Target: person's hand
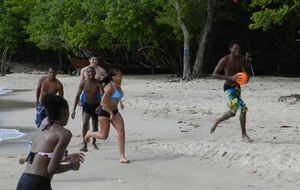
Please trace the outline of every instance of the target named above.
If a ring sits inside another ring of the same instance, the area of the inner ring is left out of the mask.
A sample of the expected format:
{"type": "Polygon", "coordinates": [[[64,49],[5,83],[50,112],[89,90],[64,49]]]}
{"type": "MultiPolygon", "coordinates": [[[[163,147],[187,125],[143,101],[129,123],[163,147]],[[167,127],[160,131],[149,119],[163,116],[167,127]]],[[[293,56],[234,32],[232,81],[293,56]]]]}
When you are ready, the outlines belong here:
{"type": "Polygon", "coordinates": [[[75,161],[71,161],[70,163],[72,167],[72,170],[79,170],[81,164],[80,161],[74,160],[75,161]]]}
{"type": "Polygon", "coordinates": [[[71,118],[74,119],[75,117],[75,111],[73,111],[71,115],[71,118]]]}
{"type": "Polygon", "coordinates": [[[85,162],[84,161],[84,158],[85,154],[81,152],[82,153],[77,153],[69,154],[65,160],[63,160],[64,162],[79,161],[81,163],[85,162]]]}
{"type": "Polygon", "coordinates": [[[231,79],[232,80],[235,82],[239,79],[240,79],[239,75],[236,74],[232,76],[231,79]]]}

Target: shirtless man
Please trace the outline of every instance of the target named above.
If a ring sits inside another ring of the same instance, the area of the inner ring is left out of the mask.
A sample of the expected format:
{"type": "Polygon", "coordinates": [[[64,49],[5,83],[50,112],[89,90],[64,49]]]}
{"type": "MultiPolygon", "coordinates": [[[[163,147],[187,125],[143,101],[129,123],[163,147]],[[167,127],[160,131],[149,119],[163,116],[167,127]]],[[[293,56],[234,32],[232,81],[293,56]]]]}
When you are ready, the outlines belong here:
{"type": "Polygon", "coordinates": [[[41,102],[43,95],[49,92],[50,93],[57,94],[62,97],[64,96],[63,86],[61,82],[56,78],[57,73],[57,69],[55,68],[49,68],[47,76],[44,76],[39,80],[38,85],[36,91],[36,112],[37,110],[36,116],[35,123],[38,128],[39,128],[41,124],[43,119],[46,117],[46,113],[44,107],[41,102]]]}
{"type": "MultiPolygon", "coordinates": [[[[82,117],[83,123],[82,130],[83,142],[84,146],[79,150],[87,152],[88,151],[87,147],[87,143],[83,140],[86,134],[89,129],[89,121],[92,117],[92,121],[93,131],[98,131],[98,115],[95,110],[99,107],[101,101],[101,97],[103,94],[103,87],[101,83],[95,79],[96,72],[94,68],[90,66],[86,70],[86,79],[80,82],[77,93],[75,99],[73,110],[71,117],[74,119],[75,117],[75,111],[79,101],[80,96],[81,94],[82,108],[82,117]]],[[[93,145],[95,149],[99,149],[97,145],[96,144],[96,140],[97,139],[93,138],[93,145]]]]}
{"type": "Polygon", "coordinates": [[[241,55],[241,48],[238,42],[233,41],[229,43],[230,54],[223,57],[218,63],[213,73],[212,77],[215,79],[225,80],[224,87],[224,91],[227,95],[228,103],[229,110],[224,113],[221,117],[217,118],[210,131],[212,134],[216,129],[219,123],[228,119],[235,116],[237,111],[240,110],[240,124],[242,135],[242,140],[246,142],[252,142],[253,140],[249,138],[246,132],[246,113],[248,109],[247,107],[241,98],[241,89],[240,85],[236,82],[237,78],[235,74],[242,71],[247,73],[249,77],[249,67],[245,57],[241,55]],[[224,75],[220,73],[224,71],[224,75]]]}
{"type": "Polygon", "coordinates": [[[80,74],[80,81],[81,81],[85,80],[86,76],[86,71],[88,67],[93,67],[95,69],[96,73],[95,78],[98,80],[100,80],[104,78],[107,74],[105,70],[106,69],[104,69],[98,65],[98,57],[95,55],[93,54],[89,56],[89,59],[90,65],[85,67],[81,69],[80,74]]]}
{"type": "MultiPolygon", "coordinates": [[[[80,82],[84,81],[87,78],[86,71],[88,67],[92,67],[94,68],[96,73],[95,75],[95,79],[98,80],[102,80],[105,76],[106,78],[107,74],[104,68],[103,68],[98,65],[98,58],[96,54],[91,54],[88,59],[89,59],[89,61],[90,65],[85,67],[81,69],[80,74],[80,82]]],[[[82,93],[80,96],[80,100],[78,104],[80,106],[82,106],[84,102],[84,97],[83,99],[82,93]]],[[[89,127],[89,122],[87,127],[88,129],[89,127]]]]}

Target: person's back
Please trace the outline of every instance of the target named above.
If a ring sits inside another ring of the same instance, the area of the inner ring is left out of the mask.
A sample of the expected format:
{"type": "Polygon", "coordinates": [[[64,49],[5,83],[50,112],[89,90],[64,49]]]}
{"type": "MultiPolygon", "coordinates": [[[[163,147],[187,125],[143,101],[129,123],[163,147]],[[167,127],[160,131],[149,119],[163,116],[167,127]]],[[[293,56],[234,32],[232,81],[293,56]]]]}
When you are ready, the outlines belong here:
{"type": "Polygon", "coordinates": [[[83,159],[83,155],[78,153],[76,154],[66,155],[66,149],[70,141],[72,136],[71,132],[63,127],[67,124],[69,117],[69,107],[67,101],[61,97],[51,93],[46,93],[42,99],[42,104],[44,105],[47,115],[47,121],[42,124],[40,129],[35,133],[31,140],[31,149],[26,159],[27,165],[17,185],[17,190],[29,190],[36,189],[51,190],[51,180],[54,174],[61,173],[71,170],[78,170],[83,159]],[[61,164],[64,156],[68,156],[64,160],[67,164],[61,164]]]}
{"type": "MultiPolygon", "coordinates": [[[[70,141],[72,136],[71,132],[67,129],[63,128],[63,127],[56,124],[55,123],[51,125],[47,123],[43,123],[41,126],[32,138],[32,141],[31,152],[36,153],[53,153],[55,148],[56,147],[58,142],[64,142],[66,146],[70,141]]],[[[24,172],[27,173],[33,174],[50,178],[52,178],[52,174],[49,175],[48,166],[52,158],[50,158],[41,154],[35,154],[34,159],[33,158],[32,163],[28,164],[24,172]]],[[[51,170],[50,173],[52,173],[51,170]]]]}

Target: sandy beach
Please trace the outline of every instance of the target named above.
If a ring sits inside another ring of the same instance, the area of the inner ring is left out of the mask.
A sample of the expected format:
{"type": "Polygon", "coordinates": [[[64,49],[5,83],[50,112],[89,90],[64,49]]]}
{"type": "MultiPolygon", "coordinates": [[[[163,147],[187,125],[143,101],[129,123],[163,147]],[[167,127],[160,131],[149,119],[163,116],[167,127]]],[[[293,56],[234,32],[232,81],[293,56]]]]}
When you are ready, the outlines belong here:
{"type": "MultiPolygon", "coordinates": [[[[300,94],[300,78],[270,77],[266,76],[251,78],[249,83],[242,87],[242,97],[249,109],[247,116],[247,123],[248,135],[254,139],[253,143],[242,143],[238,116],[223,123],[216,130],[214,134],[209,133],[213,121],[227,110],[226,99],[223,90],[223,81],[214,80],[209,77],[188,82],[182,82],[171,75],[124,76],[123,88],[125,93],[124,103],[125,109],[121,111],[125,121],[126,139],[126,157],[131,160],[131,164],[120,164],[118,160],[118,153],[117,134],[112,127],[110,136],[106,141],[96,140],[101,150],[95,150],[89,145],[89,151],[86,155],[86,159],[79,171],[73,171],[62,174],[55,175],[52,182],[52,189],[92,190],[97,189],[116,190],[114,189],[131,190],[139,189],[152,190],[160,189],[167,190],[187,189],[220,190],[293,190],[300,189],[300,99],[295,96],[280,99],[280,97],[300,94]]],[[[28,152],[24,137],[17,145],[12,143],[10,149],[0,141],[0,168],[0,190],[6,190],[15,189],[18,180],[24,169],[25,165],[17,165],[17,158],[19,154],[28,152]]],[[[0,96],[0,100],[20,100],[31,103],[35,101],[35,89],[41,74],[15,73],[0,77],[0,85],[12,89],[21,91],[5,96],[0,96]]],[[[0,126],[17,126],[30,134],[35,128],[34,123],[35,109],[32,107],[4,112],[5,118],[0,122],[0,126]]],[[[73,132],[73,137],[69,147],[69,152],[77,152],[81,145],[81,131],[82,121],[80,115],[81,110],[77,107],[77,115],[74,120],[70,119],[67,127],[73,132]]],[[[65,96],[72,109],[79,79],[78,76],[58,75],[57,78],[64,84],[65,96]]]]}

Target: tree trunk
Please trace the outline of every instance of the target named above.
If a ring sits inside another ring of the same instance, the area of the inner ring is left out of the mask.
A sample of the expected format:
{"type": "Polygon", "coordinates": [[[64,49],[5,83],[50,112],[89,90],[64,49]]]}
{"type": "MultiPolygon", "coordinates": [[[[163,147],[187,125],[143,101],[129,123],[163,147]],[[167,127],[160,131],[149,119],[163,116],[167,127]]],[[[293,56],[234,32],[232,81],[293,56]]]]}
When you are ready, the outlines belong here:
{"type": "Polygon", "coordinates": [[[207,15],[205,24],[201,34],[201,37],[198,44],[198,49],[193,69],[193,75],[192,73],[193,78],[198,78],[202,76],[203,74],[204,63],[205,53],[207,46],[208,37],[211,31],[212,31],[213,24],[214,18],[215,20],[216,8],[217,4],[216,0],[208,0],[207,7],[207,15]]]}
{"type": "Polygon", "coordinates": [[[191,74],[190,57],[190,51],[189,46],[190,46],[189,42],[190,38],[189,37],[189,33],[185,25],[182,22],[181,26],[184,36],[184,43],[183,60],[183,80],[187,80],[187,81],[191,80],[191,74]]]}
{"type": "Polygon", "coordinates": [[[11,54],[12,54],[11,51],[9,57],[8,58],[9,48],[7,47],[5,47],[2,52],[1,56],[0,71],[3,76],[6,75],[7,71],[8,72],[10,66],[11,54]]]}
{"type": "Polygon", "coordinates": [[[180,8],[179,10],[179,5],[178,1],[176,1],[173,6],[175,7],[177,14],[178,18],[178,22],[182,30],[184,37],[184,42],[183,59],[183,74],[182,79],[187,81],[191,80],[191,74],[190,57],[190,50],[189,48],[190,44],[189,40],[190,42],[189,32],[186,26],[182,20],[181,17],[180,8]]]}

